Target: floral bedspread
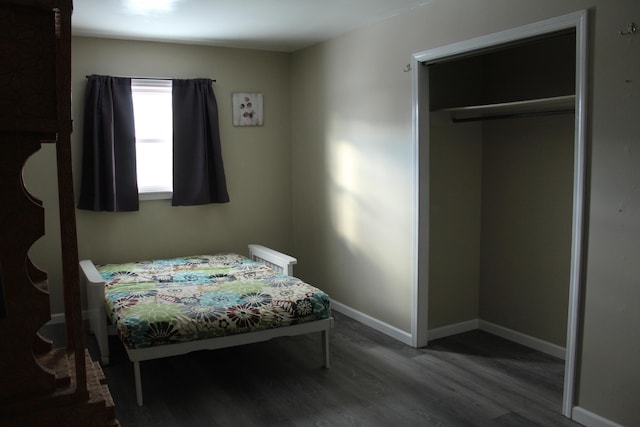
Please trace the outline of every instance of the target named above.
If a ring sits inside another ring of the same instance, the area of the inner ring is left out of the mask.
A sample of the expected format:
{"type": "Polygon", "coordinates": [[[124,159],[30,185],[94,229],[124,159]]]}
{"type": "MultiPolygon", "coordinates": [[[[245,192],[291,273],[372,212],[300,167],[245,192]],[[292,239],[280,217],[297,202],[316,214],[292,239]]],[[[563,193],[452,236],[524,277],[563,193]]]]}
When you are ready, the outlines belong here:
{"type": "Polygon", "coordinates": [[[140,348],[228,335],[289,325],[326,318],[331,314],[329,295],[295,277],[279,274],[265,265],[236,254],[218,254],[120,264],[98,265],[97,269],[105,281],[106,310],[123,342],[128,348],[140,348]]]}

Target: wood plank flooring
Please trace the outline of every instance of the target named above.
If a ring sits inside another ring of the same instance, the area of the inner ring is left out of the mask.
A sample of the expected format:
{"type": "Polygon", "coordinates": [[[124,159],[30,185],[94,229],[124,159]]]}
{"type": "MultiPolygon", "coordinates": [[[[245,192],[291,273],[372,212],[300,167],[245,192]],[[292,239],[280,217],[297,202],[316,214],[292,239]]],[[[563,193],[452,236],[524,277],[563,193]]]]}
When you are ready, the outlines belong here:
{"type": "MultiPolygon", "coordinates": [[[[335,313],[335,327],[331,334],[331,369],[321,369],[321,334],[276,339],[269,342],[213,351],[198,352],[183,356],[142,362],[141,367],[145,404],[142,408],[136,405],[132,365],[115,336],[110,342],[112,349],[111,365],[103,367],[116,407],[117,417],[123,426],[476,426],[579,426],[561,415],[561,406],[564,366],[561,360],[480,331],[475,331],[431,342],[427,349],[413,349],[339,313],[335,313]]],[[[87,344],[94,358],[99,358],[93,337],[87,337],[87,344]]]]}

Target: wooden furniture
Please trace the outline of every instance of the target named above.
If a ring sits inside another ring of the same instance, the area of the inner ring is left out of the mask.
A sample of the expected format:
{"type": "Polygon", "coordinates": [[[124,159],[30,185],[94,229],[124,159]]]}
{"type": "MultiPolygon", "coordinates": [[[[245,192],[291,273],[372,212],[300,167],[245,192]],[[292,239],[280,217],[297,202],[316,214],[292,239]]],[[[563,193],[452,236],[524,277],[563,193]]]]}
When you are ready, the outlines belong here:
{"type": "Polygon", "coordinates": [[[4,426],[19,425],[82,425],[109,426],[116,425],[114,406],[99,365],[92,362],[84,346],[80,299],[78,260],[70,144],[71,124],[71,22],[72,4],[70,0],[3,0],[0,6],[0,178],[0,337],[0,424],[4,426]],[[50,318],[50,312],[47,275],[31,262],[28,252],[33,243],[44,235],[44,207],[42,202],[27,191],[22,180],[22,170],[27,159],[39,150],[43,143],[55,143],[57,158],[66,343],[66,348],[53,349],[52,343],[37,333],[50,318]]]}
{"type": "MultiPolygon", "coordinates": [[[[315,332],[322,332],[323,367],[329,368],[329,332],[333,325],[333,320],[329,312],[325,318],[291,324],[283,323],[264,329],[251,329],[238,333],[180,342],[164,342],[150,346],[137,347],[125,346],[128,357],[134,364],[134,371],[137,403],[141,406],[143,402],[140,368],[141,361],[186,354],[197,350],[210,350],[266,341],[276,337],[297,335],[315,332]]],[[[103,364],[109,364],[108,328],[105,307],[105,281],[91,260],[82,260],[80,264],[86,283],[91,329],[95,334],[100,350],[103,364]]],[[[264,278],[291,276],[296,259],[260,245],[249,245],[251,259],[269,267],[264,278]],[[274,276],[274,271],[280,274],[274,276]]],[[[128,275],[132,274],[136,277],[133,281],[140,280],[138,273],[132,273],[128,271],[116,270],[118,275],[128,275]]],[[[184,275],[186,271],[178,270],[172,264],[171,268],[177,275],[184,275]]],[[[146,283],[152,283],[157,279],[144,275],[146,283]]],[[[127,264],[120,265],[116,264],[107,266],[111,268],[126,268],[127,264]]],[[[153,286],[154,299],[160,297],[153,286]]],[[[179,295],[174,286],[171,295],[179,295]]],[[[119,295],[119,301],[126,301],[125,297],[119,295]]],[[[188,330],[198,329],[194,323],[188,330]]],[[[172,280],[163,276],[163,280],[171,282],[172,280]]],[[[141,332],[138,328],[134,328],[137,334],[141,332]]],[[[127,319],[126,323],[133,322],[133,319],[127,319]]],[[[168,259],[161,262],[166,265],[168,259]]],[[[241,280],[238,280],[241,284],[247,284],[241,280]]],[[[233,281],[224,283],[237,284],[233,281]]],[[[141,317],[135,316],[139,322],[141,317]]],[[[136,299],[142,298],[136,295],[136,299]]],[[[255,281],[261,280],[256,277],[255,281]]]]}

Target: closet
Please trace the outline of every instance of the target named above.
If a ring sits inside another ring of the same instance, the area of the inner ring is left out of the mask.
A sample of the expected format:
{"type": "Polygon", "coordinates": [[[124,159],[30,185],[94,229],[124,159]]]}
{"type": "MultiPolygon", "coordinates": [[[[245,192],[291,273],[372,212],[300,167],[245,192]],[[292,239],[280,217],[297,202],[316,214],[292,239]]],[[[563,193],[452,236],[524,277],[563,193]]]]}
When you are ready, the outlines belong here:
{"type": "Polygon", "coordinates": [[[576,30],[563,30],[420,65],[428,68],[429,138],[428,167],[429,214],[428,271],[428,324],[430,330],[477,320],[483,329],[506,330],[548,343],[562,351],[566,344],[571,263],[574,168],[576,61],[576,30]]]}

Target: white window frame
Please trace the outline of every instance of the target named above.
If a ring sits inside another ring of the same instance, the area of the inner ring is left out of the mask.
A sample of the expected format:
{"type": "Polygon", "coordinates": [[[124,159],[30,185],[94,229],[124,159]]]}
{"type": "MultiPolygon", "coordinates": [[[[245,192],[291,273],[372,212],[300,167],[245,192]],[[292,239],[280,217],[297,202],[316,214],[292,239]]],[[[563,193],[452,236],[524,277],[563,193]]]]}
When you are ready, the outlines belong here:
{"type": "MultiPolygon", "coordinates": [[[[138,174],[137,178],[138,182],[138,186],[139,200],[152,200],[171,199],[173,194],[172,179],[168,182],[162,182],[149,185],[141,185],[141,180],[140,171],[145,169],[142,165],[143,160],[150,160],[142,156],[141,144],[163,144],[164,157],[163,162],[169,169],[172,177],[172,160],[167,159],[167,145],[173,150],[173,144],[171,110],[172,80],[150,79],[131,79],[131,86],[134,108],[134,121],[137,109],[139,115],[141,106],[136,104],[136,100],[137,96],[145,94],[151,94],[161,97],[168,95],[169,99],[169,111],[163,110],[164,116],[159,118],[159,124],[163,129],[158,133],[148,133],[147,127],[140,124],[143,119],[138,119],[139,123],[136,123],[136,159],[138,174]]],[[[159,161],[156,156],[153,161],[159,161]]],[[[157,106],[163,103],[158,101],[157,106]]],[[[164,105],[166,106],[166,97],[164,105]]]]}

